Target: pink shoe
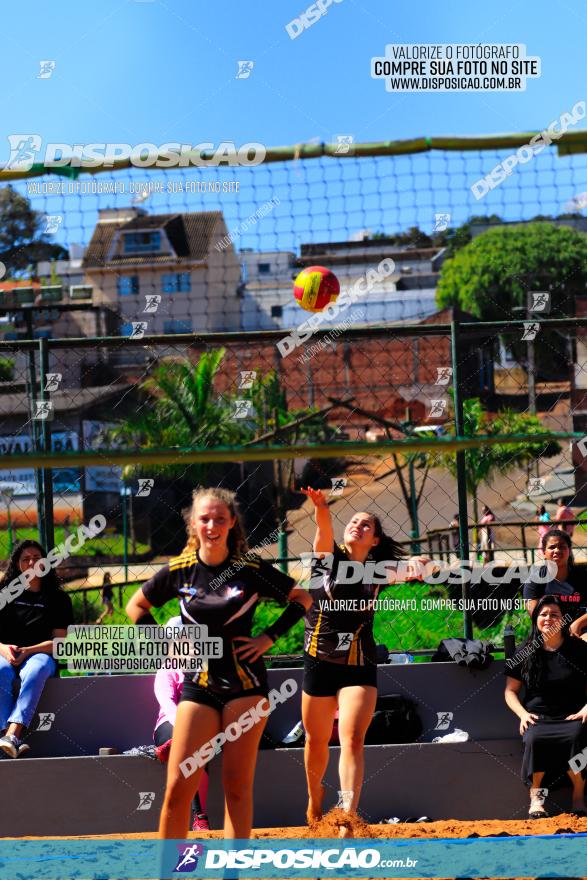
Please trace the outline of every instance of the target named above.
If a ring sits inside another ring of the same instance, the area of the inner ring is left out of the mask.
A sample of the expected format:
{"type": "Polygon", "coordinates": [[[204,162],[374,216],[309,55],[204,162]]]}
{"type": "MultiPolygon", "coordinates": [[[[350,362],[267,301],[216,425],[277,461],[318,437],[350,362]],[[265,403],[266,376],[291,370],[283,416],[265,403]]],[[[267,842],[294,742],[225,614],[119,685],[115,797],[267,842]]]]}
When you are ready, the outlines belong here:
{"type": "Polygon", "coordinates": [[[192,831],[209,831],[210,829],[208,818],[206,814],[200,813],[195,816],[192,827],[192,831]]]}

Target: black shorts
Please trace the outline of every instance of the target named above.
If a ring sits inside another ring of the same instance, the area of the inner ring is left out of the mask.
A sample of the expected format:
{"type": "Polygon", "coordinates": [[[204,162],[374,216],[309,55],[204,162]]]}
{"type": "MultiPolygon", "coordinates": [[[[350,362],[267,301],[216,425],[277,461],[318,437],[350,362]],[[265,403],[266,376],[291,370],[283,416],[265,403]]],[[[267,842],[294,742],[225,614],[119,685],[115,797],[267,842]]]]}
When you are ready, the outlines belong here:
{"type": "Polygon", "coordinates": [[[339,664],[304,655],[304,662],[303,691],[310,696],[335,696],[343,687],[360,686],[368,686],[377,688],[377,664],[360,665],[362,666],[339,664]]]}
{"type": "Polygon", "coordinates": [[[245,697],[257,696],[259,699],[268,697],[268,692],[267,688],[261,687],[237,691],[231,690],[221,691],[215,690],[195,684],[193,680],[185,678],[184,682],[180,702],[185,702],[187,701],[209,706],[220,711],[231,701],[245,697]]]}

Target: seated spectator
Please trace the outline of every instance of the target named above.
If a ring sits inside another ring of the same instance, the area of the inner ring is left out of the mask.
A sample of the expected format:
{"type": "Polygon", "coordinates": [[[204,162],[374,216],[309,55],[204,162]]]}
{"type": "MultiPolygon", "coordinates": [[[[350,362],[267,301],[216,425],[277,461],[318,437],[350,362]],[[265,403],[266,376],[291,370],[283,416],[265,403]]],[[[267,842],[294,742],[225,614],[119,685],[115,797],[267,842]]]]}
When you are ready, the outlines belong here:
{"type": "Polygon", "coordinates": [[[522,586],[522,594],[531,615],[539,598],[545,595],[556,595],[567,614],[568,612],[573,620],[587,611],[587,590],[585,584],[585,578],[574,566],[571,537],[565,532],[557,528],[552,528],[543,536],[541,548],[545,560],[557,566],[556,574],[552,579],[548,579],[546,565],[538,568],[538,577],[530,577],[522,586]]]}
{"type": "Polygon", "coordinates": [[[585,815],[584,789],[585,783],[581,773],[573,770],[572,760],[587,744],[587,644],[569,635],[561,603],[553,596],[543,596],[536,604],[532,613],[532,628],[527,641],[506,664],[505,673],[507,677],[505,695],[506,704],[520,719],[520,733],[523,737],[524,753],[522,768],[522,779],[530,788],[530,819],[543,818],[547,815],[544,806],[546,789],[541,788],[544,778],[547,787],[567,773],[573,783],[572,810],[579,815],[585,815]],[[522,701],[520,696],[523,686],[525,693],[522,701]]]}
{"type": "Polygon", "coordinates": [[[557,501],[557,509],[554,518],[554,522],[560,522],[561,524],[560,528],[563,530],[572,538],[575,525],[571,524],[564,524],[565,521],[572,520],[576,518],[571,509],[565,503],[563,498],[559,498],[557,501]]]}
{"type": "MultiPolygon", "coordinates": [[[[160,760],[166,761],[169,753],[178,704],[181,696],[184,678],[184,673],[176,670],[159,669],[156,674],[154,685],[155,696],[159,704],[159,712],[156,722],[153,737],[160,760]]],[[[208,782],[208,767],[206,764],[199,789],[194,798],[192,806],[194,815],[192,831],[210,830],[206,809],[208,782]]],[[[180,616],[168,619],[167,626],[183,626],[180,616]]]]}
{"type": "MultiPolygon", "coordinates": [[[[55,570],[51,568],[45,575],[33,577],[27,589],[15,598],[10,598],[0,610],[0,747],[10,758],[17,758],[30,748],[22,739],[23,730],[30,725],[47,679],[56,674],[57,664],[52,655],[54,638],[66,636],[68,626],[73,623],[71,598],[61,589],[55,570]],[[13,691],[18,678],[20,682],[20,691],[15,699],[13,691]]],[[[34,540],[23,540],[15,546],[9,560],[6,572],[0,581],[0,591],[21,576],[23,572],[33,568],[46,555],[42,546],[34,540]]]]}

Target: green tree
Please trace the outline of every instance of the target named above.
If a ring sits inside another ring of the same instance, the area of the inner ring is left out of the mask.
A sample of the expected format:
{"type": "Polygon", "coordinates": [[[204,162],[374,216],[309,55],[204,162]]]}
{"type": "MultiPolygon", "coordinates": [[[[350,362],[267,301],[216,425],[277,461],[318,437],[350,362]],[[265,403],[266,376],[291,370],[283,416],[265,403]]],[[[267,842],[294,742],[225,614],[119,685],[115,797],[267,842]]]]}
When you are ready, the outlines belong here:
{"type": "MultiPolygon", "coordinates": [[[[286,396],[275,371],[258,375],[250,389],[218,394],[213,387],[226,350],[219,348],[202,354],[196,364],[187,359],[165,359],[155,367],[148,378],[139,386],[144,396],[144,403],[109,433],[111,441],[143,449],[163,449],[243,445],[265,434],[278,431],[277,437],[269,442],[322,442],[332,438],[333,432],[319,413],[300,425],[292,426],[298,419],[312,415],[312,409],[288,410],[286,396]],[[237,400],[250,400],[252,405],[251,417],[236,418],[237,400]]],[[[204,464],[180,464],[174,465],[128,465],[123,471],[125,478],[154,474],[195,484],[204,480],[208,466],[204,464]]],[[[291,487],[291,470],[284,468],[284,491],[291,487]]]]}
{"type": "Polygon", "coordinates": [[[550,282],[553,293],[553,306],[555,311],[564,312],[568,297],[566,290],[584,288],[587,281],[587,235],[546,221],[522,225],[497,227],[482,233],[443,264],[437,290],[437,303],[439,307],[458,306],[483,320],[507,320],[516,316],[512,311],[515,306],[524,307],[526,291],[530,288],[527,277],[533,276],[538,280],[533,289],[542,289],[550,282]]]}
{"type": "MultiPolygon", "coordinates": [[[[587,235],[573,229],[538,220],[530,224],[498,227],[482,233],[443,264],[437,289],[436,299],[438,307],[458,306],[485,321],[520,319],[526,317],[527,292],[531,290],[550,290],[552,299],[549,317],[562,317],[574,314],[574,291],[584,290],[587,283],[587,235]]],[[[558,377],[569,369],[568,341],[564,332],[548,328],[540,332],[540,344],[536,346],[536,370],[545,377],[558,377]]],[[[503,336],[518,363],[527,364],[527,347],[520,330],[516,328],[503,336]]]]}
{"type": "Polygon", "coordinates": [[[32,209],[30,201],[10,186],[0,188],[0,260],[7,266],[7,276],[17,276],[25,272],[38,261],[54,259],[67,259],[68,253],[63,247],[50,241],[42,231],[44,215],[32,209]]]}
{"type": "MultiPolygon", "coordinates": [[[[505,474],[515,469],[526,466],[538,459],[547,458],[560,454],[562,447],[555,441],[526,440],[522,443],[498,443],[466,450],[466,487],[473,500],[473,516],[475,524],[479,522],[478,494],[482,485],[488,486],[496,473],[505,474]]],[[[547,433],[547,429],[536,416],[517,413],[510,409],[505,409],[492,418],[484,409],[478,397],[463,401],[464,437],[533,434],[547,433]]],[[[436,458],[435,465],[446,468],[456,480],[456,456],[452,453],[441,453],[436,458]]]]}
{"type": "MultiPolygon", "coordinates": [[[[255,379],[251,388],[241,395],[251,400],[255,414],[257,429],[253,431],[248,439],[252,440],[256,436],[275,433],[270,443],[293,445],[297,443],[313,443],[317,445],[337,440],[338,430],[329,425],[324,415],[312,408],[305,407],[293,410],[288,409],[286,393],[275,370],[271,371],[255,379]]],[[[278,516],[284,518],[288,493],[293,489],[294,459],[284,461],[274,460],[274,473],[277,496],[278,516]]]]}
{"type": "MultiPolygon", "coordinates": [[[[215,394],[214,381],[225,352],[223,348],[202,354],[196,364],[188,360],[164,360],[157,365],[147,379],[139,386],[144,396],[144,403],[110,434],[112,441],[142,449],[170,449],[180,447],[199,447],[224,445],[239,441],[241,434],[239,423],[235,422],[229,400],[215,394]]],[[[122,470],[125,478],[148,474],[154,474],[195,484],[204,478],[207,468],[206,464],[179,464],[158,465],[128,465],[122,470]]]]}
{"type": "Polygon", "coordinates": [[[493,214],[491,215],[478,215],[472,216],[464,223],[457,227],[451,227],[440,232],[432,233],[432,245],[445,247],[447,251],[446,256],[448,258],[452,257],[456,252],[470,243],[473,239],[473,228],[477,225],[498,225],[503,222],[498,215],[493,214]]]}

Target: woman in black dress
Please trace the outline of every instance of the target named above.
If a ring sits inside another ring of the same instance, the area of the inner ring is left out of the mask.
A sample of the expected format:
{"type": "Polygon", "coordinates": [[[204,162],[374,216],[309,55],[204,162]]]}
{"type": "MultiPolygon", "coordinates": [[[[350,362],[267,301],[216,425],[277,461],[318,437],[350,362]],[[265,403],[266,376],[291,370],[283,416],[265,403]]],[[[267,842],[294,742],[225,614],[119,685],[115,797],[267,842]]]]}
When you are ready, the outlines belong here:
{"type": "Polygon", "coordinates": [[[551,785],[567,773],[573,785],[572,811],[580,815],[585,815],[584,789],[585,783],[581,771],[575,773],[572,760],[587,744],[587,643],[568,634],[570,615],[565,616],[558,598],[551,595],[539,599],[532,613],[532,628],[528,640],[506,664],[507,681],[505,695],[506,704],[520,719],[520,730],[525,746],[522,767],[522,779],[530,788],[530,818],[543,818],[547,815],[544,809],[545,793],[548,789],[541,788],[542,784],[551,785]],[[526,691],[522,702],[519,696],[524,685],[526,691]]]}
{"type": "MultiPolygon", "coordinates": [[[[398,566],[404,555],[400,546],[384,532],[379,518],[371,512],[355,512],[345,529],[342,544],[336,543],[327,499],[319,489],[301,489],[314,504],[316,527],[313,548],[315,554],[331,555],[331,569],[314,566],[316,581],[312,586],[311,605],[306,620],[302,706],[302,718],[306,734],[305,765],[308,790],[307,821],[311,823],[322,819],[323,780],[329,761],[329,745],[335,714],[338,709],[341,752],[339,765],[340,805],[345,812],[356,813],[364,775],[364,740],[375,710],[377,697],[377,658],[373,627],[378,594],[396,581],[421,579],[421,566],[429,561],[422,557],[404,559],[404,573],[399,575],[398,566]],[[340,574],[343,565],[364,571],[357,583],[350,582],[340,574]],[[385,573],[376,580],[368,572],[367,565],[373,566],[380,562],[385,573]]],[[[350,826],[343,825],[338,832],[341,837],[351,836],[350,826]]]]}

